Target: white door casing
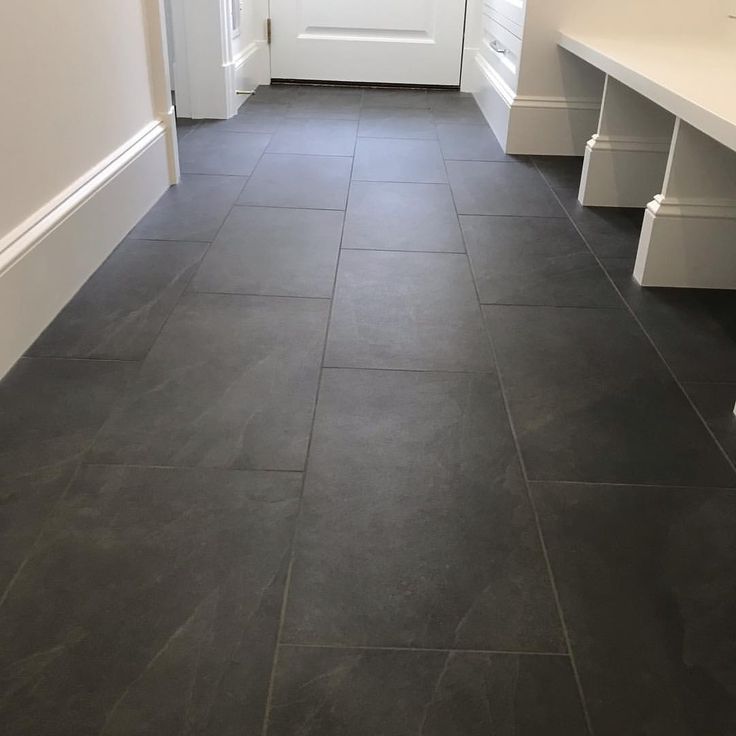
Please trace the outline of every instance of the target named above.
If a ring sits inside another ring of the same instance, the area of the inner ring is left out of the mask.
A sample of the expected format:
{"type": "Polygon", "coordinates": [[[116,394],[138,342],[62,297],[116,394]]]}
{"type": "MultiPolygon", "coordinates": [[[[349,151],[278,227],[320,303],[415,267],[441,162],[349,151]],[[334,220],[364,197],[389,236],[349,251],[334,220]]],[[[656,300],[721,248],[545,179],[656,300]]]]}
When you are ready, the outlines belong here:
{"type": "Polygon", "coordinates": [[[271,62],[273,79],[290,79],[421,85],[459,85],[460,77],[466,0],[271,0],[272,35],[271,62]]]}

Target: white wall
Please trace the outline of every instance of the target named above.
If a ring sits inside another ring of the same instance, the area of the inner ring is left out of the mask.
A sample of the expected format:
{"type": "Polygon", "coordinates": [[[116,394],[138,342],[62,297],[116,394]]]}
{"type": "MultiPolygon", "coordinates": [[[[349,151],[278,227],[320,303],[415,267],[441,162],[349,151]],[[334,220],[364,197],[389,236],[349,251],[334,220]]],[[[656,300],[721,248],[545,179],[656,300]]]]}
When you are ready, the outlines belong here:
{"type": "Polygon", "coordinates": [[[239,91],[250,91],[260,84],[268,84],[270,80],[270,61],[266,35],[266,22],[269,12],[269,5],[268,0],[243,0],[241,4],[241,32],[239,37],[236,41],[236,86],[239,91]]]}
{"type": "Polygon", "coordinates": [[[0,158],[3,174],[0,180],[0,236],[14,227],[127,140],[155,117],[148,65],[143,7],[139,0],[111,3],[98,0],[75,0],[69,3],[50,0],[3,0],[0,4],[0,84],[3,112],[0,122],[0,158]]]}
{"type": "Polygon", "coordinates": [[[0,5],[0,85],[3,113],[0,117],[0,376],[8,368],[178,174],[168,78],[161,0],[126,0],[116,3],[97,0],[1,0],[0,5]]]}

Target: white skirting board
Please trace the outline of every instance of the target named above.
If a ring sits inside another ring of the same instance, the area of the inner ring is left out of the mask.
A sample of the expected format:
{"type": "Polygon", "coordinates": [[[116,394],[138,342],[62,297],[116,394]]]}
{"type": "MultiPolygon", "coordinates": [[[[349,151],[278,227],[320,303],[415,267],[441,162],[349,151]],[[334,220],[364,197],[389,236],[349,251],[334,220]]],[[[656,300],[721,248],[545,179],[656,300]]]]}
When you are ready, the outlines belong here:
{"type": "Polygon", "coordinates": [[[252,92],[257,86],[270,84],[270,63],[267,42],[258,40],[251,43],[237,55],[232,66],[234,77],[232,89],[234,89],[236,94],[235,108],[237,109],[249,97],[241,92],[252,92]]]}
{"type": "Polygon", "coordinates": [[[525,96],[516,94],[485,60],[479,52],[474,57],[475,71],[467,69],[468,76],[475,79],[467,83],[466,88],[473,89],[477,102],[507,154],[520,154],[582,156],[587,142],[597,129],[600,110],[600,100],[525,96]]]}
{"type": "Polygon", "coordinates": [[[57,197],[0,240],[0,377],[5,374],[138,221],[167,189],[175,175],[170,169],[169,144],[176,139],[171,120],[152,122],[116,151],[99,163],[57,197]]]}

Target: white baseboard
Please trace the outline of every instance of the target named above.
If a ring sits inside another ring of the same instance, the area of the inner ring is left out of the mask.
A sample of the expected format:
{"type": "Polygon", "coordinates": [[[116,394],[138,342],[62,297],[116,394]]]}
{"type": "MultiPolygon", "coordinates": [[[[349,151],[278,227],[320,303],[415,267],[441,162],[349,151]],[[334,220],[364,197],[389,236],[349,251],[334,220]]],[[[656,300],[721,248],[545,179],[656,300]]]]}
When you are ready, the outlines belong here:
{"type": "Polygon", "coordinates": [[[169,120],[152,122],[117,150],[0,240],[0,377],[6,373],[115,247],[157,200],[176,177],[169,153],[176,136],[169,120]]]}
{"type": "Polygon", "coordinates": [[[712,201],[676,200],[659,195],[647,205],[634,272],[635,279],[644,286],[727,289],[736,289],[736,201],[712,201]]]}
{"type": "Polygon", "coordinates": [[[249,96],[237,93],[253,91],[257,86],[270,83],[270,62],[268,50],[268,43],[264,40],[258,40],[252,42],[241,51],[235,58],[233,63],[234,87],[237,96],[236,103],[236,110],[249,96]]]}
{"type": "Polygon", "coordinates": [[[556,97],[527,96],[515,93],[478,52],[475,56],[476,75],[473,84],[475,97],[488,122],[507,153],[513,154],[577,156],[583,155],[586,143],[597,129],[600,110],[600,100],[556,97]]]}
{"type": "Polygon", "coordinates": [[[587,142],[579,196],[579,201],[586,206],[644,208],[656,192],[662,192],[671,139],[619,137],[596,134],[587,142]]]}

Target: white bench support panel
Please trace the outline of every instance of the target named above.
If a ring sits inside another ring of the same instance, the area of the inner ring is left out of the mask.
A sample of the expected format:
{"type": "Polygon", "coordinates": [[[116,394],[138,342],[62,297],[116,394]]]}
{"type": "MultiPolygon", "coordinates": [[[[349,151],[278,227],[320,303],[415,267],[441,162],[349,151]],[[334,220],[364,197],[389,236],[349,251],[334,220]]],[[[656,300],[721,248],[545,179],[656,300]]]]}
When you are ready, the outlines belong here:
{"type": "Polygon", "coordinates": [[[579,197],[580,202],[587,206],[618,207],[645,207],[655,193],[661,191],[665,173],[675,120],[674,115],[607,75],[598,130],[587,143],[579,197]]]}
{"type": "Polygon", "coordinates": [[[634,272],[635,279],[644,286],[659,286],[736,289],[736,152],[727,148],[678,118],[668,160],[663,189],[647,206],[634,272]]]}

